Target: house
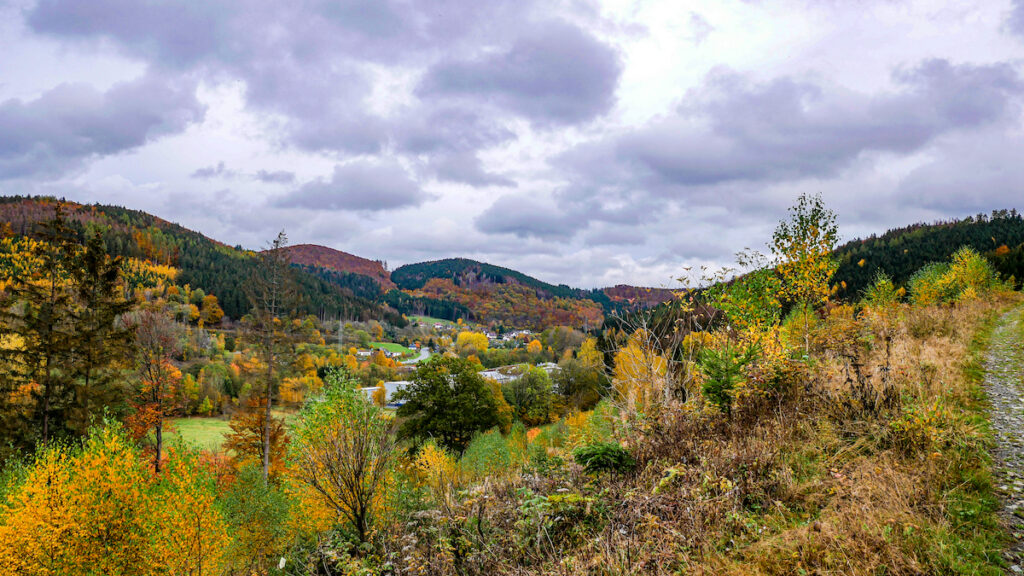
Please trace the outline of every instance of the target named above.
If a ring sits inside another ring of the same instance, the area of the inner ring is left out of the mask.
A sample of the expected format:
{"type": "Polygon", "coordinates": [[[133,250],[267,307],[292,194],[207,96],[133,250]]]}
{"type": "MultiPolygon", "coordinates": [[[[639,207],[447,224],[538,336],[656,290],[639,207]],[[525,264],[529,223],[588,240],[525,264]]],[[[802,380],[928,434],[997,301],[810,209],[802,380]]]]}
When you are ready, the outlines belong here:
{"type": "MultiPolygon", "coordinates": [[[[405,402],[395,402],[393,399],[395,394],[400,390],[404,389],[412,383],[409,381],[395,381],[391,382],[383,382],[386,392],[385,400],[387,407],[394,408],[401,406],[405,402]]],[[[359,389],[366,394],[368,398],[372,400],[377,387],[364,387],[359,389]]]]}

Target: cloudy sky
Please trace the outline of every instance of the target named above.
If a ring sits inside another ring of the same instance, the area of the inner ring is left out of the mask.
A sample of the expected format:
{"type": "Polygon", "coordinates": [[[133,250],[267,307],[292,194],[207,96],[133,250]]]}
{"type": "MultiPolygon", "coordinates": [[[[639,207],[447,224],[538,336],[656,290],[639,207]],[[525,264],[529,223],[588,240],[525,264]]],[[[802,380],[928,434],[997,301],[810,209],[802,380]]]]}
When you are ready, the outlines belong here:
{"type": "Polygon", "coordinates": [[[762,248],[798,193],[819,191],[838,215],[843,238],[862,236],[894,226],[1024,205],[1024,0],[957,3],[886,0],[729,1],[437,0],[0,0],[0,194],[50,194],[147,210],[223,241],[256,249],[283,227],[293,243],[317,243],[397,264],[462,255],[515,268],[549,281],[587,287],[623,283],[670,286],[687,266],[727,264],[743,247],[762,248]]]}

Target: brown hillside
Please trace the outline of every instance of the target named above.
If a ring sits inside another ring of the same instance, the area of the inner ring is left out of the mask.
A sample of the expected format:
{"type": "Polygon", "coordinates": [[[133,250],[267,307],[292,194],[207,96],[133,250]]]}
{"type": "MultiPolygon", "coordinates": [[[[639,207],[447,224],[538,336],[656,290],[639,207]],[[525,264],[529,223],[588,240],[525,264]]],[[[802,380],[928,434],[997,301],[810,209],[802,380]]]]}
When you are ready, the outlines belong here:
{"type": "Polygon", "coordinates": [[[377,281],[385,291],[395,288],[395,284],[391,281],[389,273],[385,270],[381,262],[366,259],[348,253],[323,246],[307,244],[301,244],[286,247],[293,263],[311,266],[317,266],[337,271],[365,275],[377,281]]]}
{"type": "Polygon", "coordinates": [[[609,287],[602,289],[605,293],[612,301],[628,303],[632,305],[644,308],[656,306],[665,302],[673,300],[676,296],[675,291],[662,288],[651,288],[626,285],[617,285],[613,287],[609,287]]]}

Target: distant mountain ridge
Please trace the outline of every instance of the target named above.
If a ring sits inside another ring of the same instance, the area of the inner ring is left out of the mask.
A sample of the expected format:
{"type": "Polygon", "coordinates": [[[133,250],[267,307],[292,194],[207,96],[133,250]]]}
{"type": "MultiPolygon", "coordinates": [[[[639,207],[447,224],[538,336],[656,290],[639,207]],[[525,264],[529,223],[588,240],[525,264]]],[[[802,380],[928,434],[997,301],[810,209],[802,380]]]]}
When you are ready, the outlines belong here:
{"type": "MultiPolygon", "coordinates": [[[[671,299],[672,291],[623,285],[602,289],[581,289],[562,284],[552,284],[515,270],[465,258],[451,258],[405,265],[389,273],[382,261],[367,259],[333,248],[311,244],[299,244],[285,248],[298,272],[304,312],[327,318],[377,319],[399,319],[398,314],[421,314],[454,320],[461,318],[490,324],[540,328],[550,325],[565,324],[584,328],[599,325],[606,315],[653,306],[671,299]]],[[[216,295],[228,316],[236,319],[250,311],[244,287],[255,266],[253,252],[226,244],[145,212],[114,206],[80,204],[47,197],[0,197],[0,223],[7,223],[9,234],[30,235],[36,223],[52,218],[57,204],[61,204],[65,215],[81,238],[95,230],[102,230],[109,253],[148,260],[178,268],[178,281],[216,295]]]]}

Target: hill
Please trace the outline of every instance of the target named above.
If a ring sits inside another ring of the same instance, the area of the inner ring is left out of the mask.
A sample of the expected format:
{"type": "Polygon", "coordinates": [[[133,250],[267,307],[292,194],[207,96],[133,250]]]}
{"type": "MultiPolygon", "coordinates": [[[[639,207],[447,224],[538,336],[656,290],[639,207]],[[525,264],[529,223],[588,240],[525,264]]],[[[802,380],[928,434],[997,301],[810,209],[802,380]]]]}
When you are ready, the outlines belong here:
{"type": "Polygon", "coordinates": [[[1024,218],[1014,210],[999,210],[987,215],[982,214],[960,220],[941,221],[929,224],[921,223],[890,230],[880,236],[873,235],[867,238],[853,240],[836,249],[836,255],[840,264],[833,281],[845,287],[839,297],[856,300],[880,270],[886,272],[897,285],[903,285],[916,271],[929,262],[946,261],[960,247],[969,246],[981,253],[991,252],[1002,246],[1015,247],[1024,242],[1024,218]]]}
{"type": "Polygon", "coordinates": [[[633,308],[650,308],[674,300],[678,291],[660,288],[640,287],[620,284],[612,287],[603,288],[603,292],[614,302],[623,304],[633,308]]]}
{"type": "MultiPolygon", "coordinates": [[[[251,309],[243,287],[255,271],[256,261],[252,252],[229,246],[196,232],[144,212],[114,206],[77,204],[46,197],[0,197],[0,222],[9,226],[9,233],[20,236],[31,236],[37,223],[51,219],[59,203],[69,224],[81,240],[97,229],[102,232],[109,253],[177,268],[175,282],[181,285],[187,284],[217,296],[221,306],[228,317],[239,318],[251,309]]],[[[384,318],[390,312],[377,302],[355,296],[352,292],[320,276],[300,269],[296,275],[302,299],[301,312],[325,318],[367,319],[384,318]]]]}
{"type": "Polygon", "coordinates": [[[308,244],[299,244],[286,247],[292,263],[299,265],[323,268],[343,273],[362,275],[373,279],[385,292],[396,287],[381,261],[371,260],[338,250],[323,246],[308,244]]]}
{"type": "Polygon", "coordinates": [[[472,320],[539,329],[555,325],[567,325],[582,328],[594,327],[601,324],[604,314],[621,306],[601,290],[586,290],[548,283],[514,270],[464,258],[453,258],[401,266],[392,272],[392,279],[398,287],[412,296],[436,300],[456,302],[470,311],[472,320]]]}

